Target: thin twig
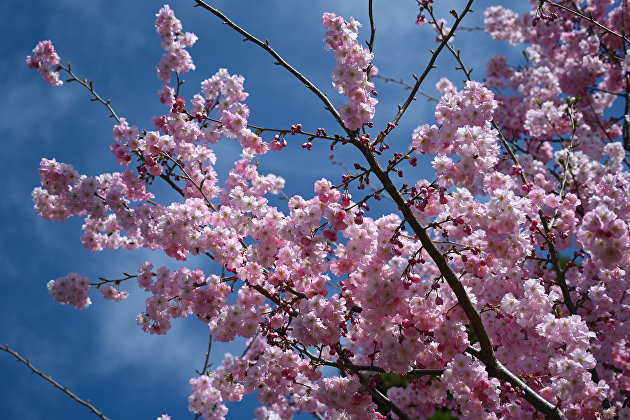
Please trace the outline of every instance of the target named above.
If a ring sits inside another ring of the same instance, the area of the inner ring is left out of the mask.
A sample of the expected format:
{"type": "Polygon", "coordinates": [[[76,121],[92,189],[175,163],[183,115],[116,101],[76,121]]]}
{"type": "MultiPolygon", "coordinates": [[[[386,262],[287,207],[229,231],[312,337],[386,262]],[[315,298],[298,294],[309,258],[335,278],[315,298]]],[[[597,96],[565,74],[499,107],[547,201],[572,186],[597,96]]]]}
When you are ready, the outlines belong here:
{"type": "MultiPolygon", "coordinates": [[[[373,52],[374,43],[376,30],[374,19],[373,8],[373,0],[368,0],[368,12],[370,24],[370,39],[367,43],[370,52],[373,52]]],[[[367,68],[367,79],[369,80],[372,78],[371,71],[373,67],[373,63],[370,63],[367,68]]]]}
{"type": "Polygon", "coordinates": [[[87,400],[83,400],[70,391],[66,386],[62,386],[49,375],[47,376],[32,365],[29,360],[24,358],[17,352],[9,348],[9,345],[0,346],[0,349],[14,356],[17,360],[27,366],[34,373],[38,375],[66,394],[66,395],[80,404],[86,407],[94,414],[104,420],[110,420],[102,412],[97,409],[87,400]]]}
{"type": "MultiPolygon", "coordinates": [[[[413,86],[405,82],[401,79],[398,79],[387,77],[382,76],[378,74],[373,77],[379,79],[380,79],[387,83],[387,82],[391,82],[397,84],[398,84],[404,87],[408,90],[413,88],[413,86]]],[[[440,102],[439,101],[439,99],[419,89],[418,92],[420,95],[424,96],[430,101],[440,102]]]]}
{"type": "MultiPolygon", "coordinates": [[[[627,156],[630,151],[630,127],[628,127],[628,122],[624,117],[623,132],[622,130],[624,148],[626,152],[626,155],[623,160],[624,164],[630,169],[630,163],[627,156]]],[[[601,131],[605,135],[607,140],[611,143],[615,142],[611,137],[607,130],[603,125],[601,119],[591,101],[586,97],[584,99],[589,106],[594,115],[596,119],[594,122],[596,123],[601,131]]],[[[630,101],[627,93],[622,95],[625,99],[625,113],[630,112],[630,101]]],[[[630,85],[628,85],[629,90],[630,89],[630,85]]]]}
{"type": "Polygon", "coordinates": [[[485,28],[480,26],[476,26],[470,27],[461,26],[459,27],[460,31],[476,32],[475,31],[485,32],[485,28]]]}
{"type": "MultiPolygon", "coordinates": [[[[331,158],[331,163],[339,166],[346,171],[346,173],[352,177],[356,177],[356,175],[341,161],[335,160],[337,159],[331,158]]],[[[367,184],[367,185],[373,192],[377,192],[380,190],[371,184],[367,184]]],[[[394,201],[387,195],[383,196],[389,200],[394,201]]]]}
{"type": "Polygon", "coordinates": [[[243,352],[240,357],[241,359],[245,357],[245,356],[249,351],[257,338],[259,334],[260,333],[256,333],[250,340],[247,346],[243,352]]]}
{"type": "MultiPolygon", "coordinates": [[[[262,132],[274,132],[282,134],[287,134],[291,133],[291,130],[284,128],[281,129],[277,128],[268,128],[255,125],[248,123],[246,127],[262,132]]],[[[314,138],[331,140],[334,141],[339,141],[339,137],[333,137],[326,135],[310,132],[301,130],[294,133],[301,135],[314,138]]],[[[204,115],[204,120],[210,121],[221,124],[221,119],[211,118],[204,115]]],[[[187,115],[194,118],[196,117],[186,111],[187,115]]]]}
{"type": "Polygon", "coordinates": [[[81,80],[72,72],[70,63],[69,62],[67,68],[61,65],[58,65],[59,69],[63,70],[70,74],[73,78],[66,80],[69,82],[76,81],[87,89],[91,92],[94,98],[91,100],[96,101],[101,103],[108,108],[111,114],[110,116],[112,117],[120,124],[121,122],[115,111],[113,109],[110,104],[110,99],[104,100],[98,94],[93,88],[93,82],[86,79],[81,80]]]}
{"type": "Polygon", "coordinates": [[[623,146],[626,151],[630,151],[630,123],[626,117],[630,114],[630,85],[628,76],[626,73],[625,80],[626,87],[624,96],[625,98],[624,111],[623,126],[622,130],[623,146]]]}
{"type": "MultiPolygon", "coordinates": [[[[209,334],[209,340],[207,352],[205,354],[205,358],[204,365],[201,371],[197,371],[198,374],[202,375],[206,375],[207,370],[209,366],[209,359],[211,351],[213,339],[212,334],[209,334]]],[[[196,413],[195,416],[195,420],[199,419],[201,415],[201,413],[196,413]]]]}
{"type": "Polygon", "coordinates": [[[103,284],[112,283],[119,284],[124,281],[134,278],[136,278],[139,276],[135,275],[131,275],[127,273],[123,272],[122,274],[126,276],[126,277],[119,279],[114,279],[112,280],[101,277],[97,278],[102,282],[98,283],[90,283],[91,286],[102,286],[103,284]]]}
{"type": "Polygon", "coordinates": [[[374,44],[375,36],[376,29],[374,21],[373,6],[373,0],[369,0],[368,5],[368,11],[370,23],[370,39],[368,43],[368,47],[370,52],[373,52],[373,48],[374,44]]]}
{"type": "Polygon", "coordinates": [[[205,352],[205,358],[203,367],[201,371],[197,371],[202,375],[205,375],[210,365],[209,360],[211,352],[213,340],[212,334],[210,332],[209,336],[208,347],[206,354],[205,352]]]}

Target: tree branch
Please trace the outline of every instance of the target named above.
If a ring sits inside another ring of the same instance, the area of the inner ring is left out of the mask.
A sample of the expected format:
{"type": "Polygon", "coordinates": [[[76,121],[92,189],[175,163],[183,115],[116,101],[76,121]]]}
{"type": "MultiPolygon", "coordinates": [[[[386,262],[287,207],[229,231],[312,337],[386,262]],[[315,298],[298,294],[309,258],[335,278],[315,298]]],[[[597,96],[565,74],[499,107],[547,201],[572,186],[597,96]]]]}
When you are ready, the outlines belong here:
{"type": "Polygon", "coordinates": [[[197,371],[200,375],[205,375],[210,365],[209,360],[211,352],[213,340],[212,334],[209,334],[209,339],[207,351],[205,355],[204,365],[201,371],[197,371]]]}
{"type": "Polygon", "coordinates": [[[373,53],[373,48],[374,44],[375,36],[376,29],[374,21],[373,8],[373,0],[369,0],[368,5],[368,9],[370,24],[370,39],[368,43],[369,51],[373,53]]]}
{"type": "MultiPolygon", "coordinates": [[[[370,24],[370,39],[367,43],[370,52],[373,52],[373,48],[374,44],[376,29],[374,20],[373,7],[373,0],[368,0],[368,12],[370,24]]],[[[367,68],[366,76],[369,81],[371,78],[371,71],[373,67],[373,63],[370,63],[367,68]]]]}
{"type": "Polygon", "coordinates": [[[70,391],[66,386],[62,386],[49,375],[47,376],[36,368],[26,359],[17,352],[9,348],[9,345],[0,346],[0,349],[12,355],[20,362],[27,366],[34,373],[38,375],[66,394],[66,395],[80,404],[86,407],[94,414],[104,420],[110,420],[102,412],[97,409],[87,400],[87,401],[80,398],[70,391]]]}
{"type": "Polygon", "coordinates": [[[91,92],[93,96],[92,101],[97,101],[103,104],[111,113],[110,117],[114,118],[120,125],[120,119],[112,107],[110,99],[104,100],[98,94],[93,88],[93,83],[90,79],[89,83],[86,79],[81,80],[72,72],[71,67],[71,63],[68,63],[67,68],[61,65],[58,65],[59,69],[61,69],[65,71],[73,77],[65,81],[69,82],[76,81],[87,89],[91,92]]]}

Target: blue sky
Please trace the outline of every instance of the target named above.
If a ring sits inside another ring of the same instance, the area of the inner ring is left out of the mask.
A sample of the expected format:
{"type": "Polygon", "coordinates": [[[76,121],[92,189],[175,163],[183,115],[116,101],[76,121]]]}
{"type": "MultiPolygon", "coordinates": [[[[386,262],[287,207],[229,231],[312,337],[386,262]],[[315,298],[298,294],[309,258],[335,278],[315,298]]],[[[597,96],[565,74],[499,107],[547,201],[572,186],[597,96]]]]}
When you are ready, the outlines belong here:
{"type": "MultiPolygon", "coordinates": [[[[89,102],[89,93],[74,83],[51,89],[23,61],[38,41],[51,38],[64,64],[70,60],[77,75],[91,79],[100,95],[110,98],[118,114],[141,128],[151,128],[150,117],[168,111],[157,101],[155,67],[162,53],[153,24],[162,1],[125,1],[36,0],[28,2],[3,2],[4,22],[0,25],[1,87],[4,111],[0,115],[3,149],[0,159],[3,170],[0,251],[1,267],[0,344],[7,344],[80,396],[89,399],[110,418],[152,419],[169,412],[174,419],[193,418],[187,410],[188,381],[202,365],[207,342],[207,327],[194,319],[177,322],[167,336],[148,336],[136,326],[135,317],[144,307],[145,294],[130,286],[131,297],[122,303],[107,302],[94,292],[92,306],[84,311],[54,303],[46,290],[46,282],[74,271],[96,280],[97,276],[117,279],[122,271],[135,272],[140,261],[177,268],[162,252],[134,252],[110,251],[94,254],[80,246],[81,220],[74,218],[65,223],[48,222],[34,214],[30,193],[39,183],[37,169],[42,156],[73,164],[80,173],[91,175],[120,170],[109,150],[112,123],[103,106],[89,102]]],[[[287,128],[298,121],[309,131],[324,126],[330,134],[339,131],[319,100],[261,50],[240,37],[207,12],[193,6],[193,0],[176,0],[170,4],[186,30],[198,34],[199,40],[190,51],[198,69],[187,76],[183,92],[187,99],[199,91],[199,83],[222,67],[245,77],[251,123],[267,127],[287,128]]],[[[324,51],[321,13],[330,11],[362,21],[361,40],[369,38],[366,0],[332,1],[216,1],[210,2],[254,35],[267,39],[284,58],[328,94],[335,105],[345,100],[332,89],[330,74],[335,63],[331,52],[324,51]]],[[[421,73],[434,45],[434,33],[427,27],[415,27],[416,1],[410,0],[394,2],[375,2],[376,28],[375,61],[383,76],[412,80],[411,75],[421,73]]],[[[4,419],[90,418],[88,412],[2,351],[0,355],[0,416],[4,419]]],[[[287,151],[262,158],[261,172],[273,172],[287,179],[286,194],[311,196],[313,181],[325,177],[337,181],[343,171],[328,160],[329,150],[323,144],[306,153],[299,146],[305,140],[292,138],[287,151]]],[[[487,57],[501,53],[519,60],[520,49],[493,42],[482,32],[463,32],[454,40],[477,79],[483,79],[487,57]]],[[[433,104],[419,97],[390,138],[392,146],[408,147],[412,130],[421,123],[433,123],[433,104]]],[[[376,134],[395,115],[396,107],[408,94],[398,86],[377,81],[379,103],[375,120],[376,134]]],[[[463,75],[454,71],[454,61],[445,54],[422,88],[436,96],[435,82],[444,75],[461,87],[463,75]]],[[[227,140],[216,145],[218,174],[225,174],[239,151],[234,142],[227,140]]],[[[256,402],[251,396],[244,403],[231,404],[228,419],[251,419],[256,402]]],[[[226,351],[240,352],[242,341],[232,344],[214,343],[211,361],[217,365],[226,351]]],[[[482,25],[483,10],[495,1],[481,1],[463,24],[469,27],[482,25]]],[[[338,148],[335,155],[349,166],[358,158],[354,152],[338,148]]],[[[217,268],[192,258],[187,265],[210,273],[217,268]]],[[[444,8],[462,9],[464,1],[444,1],[444,8]]],[[[430,176],[420,168],[409,177],[430,176]]]]}

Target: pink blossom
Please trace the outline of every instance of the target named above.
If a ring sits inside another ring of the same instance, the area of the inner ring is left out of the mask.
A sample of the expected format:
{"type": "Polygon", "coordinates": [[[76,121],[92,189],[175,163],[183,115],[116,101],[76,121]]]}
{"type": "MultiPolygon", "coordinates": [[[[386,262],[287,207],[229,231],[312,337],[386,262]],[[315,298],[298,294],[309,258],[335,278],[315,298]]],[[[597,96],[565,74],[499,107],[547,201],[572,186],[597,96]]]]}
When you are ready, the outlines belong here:
{"type": "Polygon", "coordinates": [[[69,304],[83,310],[88,307],[91,303],[89,296],[90,281],[87,277],[81,276],[75,273],[70,273],[65,277],[61,277],[55,280],[50,280],[47,285],[48,291],[52,295],[54,300],[63,304],[69,304]]]}
{"type": "Polygon", "coordinates": [[[374,85],[369,81],[366,73],[373,56],[371,52],[360,45],[356,40],[360,23],[350,17],[350,23],[333,13],[324,13],[323,22],[327,30],[325,39],[326,49],[333,49],[338,64],[332,72],[333,84],[338,92],[348,96],[349,102],[337,107],[346,127],[351,130],[357,130],[371,121],[375,112],[375,105],[379,102],[370,96],[374,93],[374,85]]]}
{"type": "Polygon", "coordinates": [[[43,79],[51,86],[62,86],[63,82],[59,78],[59,74],[56,68],[60,61],[60,59],[51,41],[47,40],[48,41],[40,41],[33,50],[33,56],[27,56],[26,62],[29,67],[38,70],[43,79]]]}

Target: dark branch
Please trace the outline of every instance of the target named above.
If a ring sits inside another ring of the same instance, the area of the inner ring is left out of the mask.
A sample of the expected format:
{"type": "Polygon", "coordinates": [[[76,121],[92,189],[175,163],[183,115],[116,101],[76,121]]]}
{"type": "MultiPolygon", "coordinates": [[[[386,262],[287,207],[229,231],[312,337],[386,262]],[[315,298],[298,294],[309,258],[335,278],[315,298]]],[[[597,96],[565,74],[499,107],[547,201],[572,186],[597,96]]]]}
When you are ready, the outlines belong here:
{"type": "Polygon", "coordinates": [[[88,408],[90,412],[101,418],[103,420],[110,420],[102,412],[98,410],[87,400],[87,401],[80,398],[70,391],[66,386],[62,386],[49,375],[47,376],[32,365],[29,360],[24,358],[17,352],[9,348],[8,345],[0,346],[0,349],[12,355],[20,362],[27,366],[34,373],[38,375],[66,394],[66,395],[80,404],[88,408]]]}

